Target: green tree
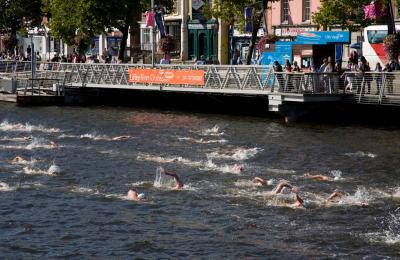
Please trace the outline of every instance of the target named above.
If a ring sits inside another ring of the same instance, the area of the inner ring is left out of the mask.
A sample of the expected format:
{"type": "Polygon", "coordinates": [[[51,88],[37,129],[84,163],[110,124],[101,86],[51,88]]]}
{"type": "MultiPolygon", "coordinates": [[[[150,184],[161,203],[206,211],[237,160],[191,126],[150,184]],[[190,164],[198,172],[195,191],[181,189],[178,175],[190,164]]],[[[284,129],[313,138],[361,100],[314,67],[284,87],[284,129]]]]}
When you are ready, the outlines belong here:
{"type": "Polygon", "coordinates": [[[61,39],[69,45],[74,45],[78,47],[78,51],[82,53],[89,47],[90,43],[94,36],[100,34],[104,31],[107,21],[103,15],[104,10],[108,1],[86,0],[76,0],[72,1],[58,0],[44,0],[44,6],[43,10],[50,13],[51,15],[49,26],[52,36],[61,39]]]}
{"type": "MultiPolygon", "coordinates": [[[[364,6],[372,2],[369,0],[361,0],[357,1],[351,0],[321,0],[321,6],[317,12],[313,14],[313,21],[317,24],[321,25],[325,30],[331,26],[339,26],[343,29],[346,29],[352,31],[356,31],[369,25],[375,21],[373,21],[364,19],[364,6]]],[[[393,18],[389,11],[387,13],[386,22],[393,20],[393,18]]],[[[390,0],[381,0],[387,7],[389,9],[390,0]]],[[[390,29],[389,27],[389,35],[390,33],[390,29]]]]}
{"type": "MultiPolygon", "coordinates": [[[[119,52],[118,56],[119,60],[124,60],[124,55],[127,44],[127,39],[130,27],[132,32],[134,32],[133,28],[137,28],[142,14],[151,7],[150,5],[151,1],[147,0],[138,0],[134,1],[130,0],[110,0],[106,2],[111,6],[107,10],[107,27],[110,28],[110,27],[117,28],[122,34],[122,40],[120,45],[119,52]]],[[[162,5],[168,13],[174,8],[174,0],[155,0],[155,5],[162,5]]]]}
{"type": "Polygon", "coordinates": [[[248,53],[246,59],[246,63],[248,66],[251,62],[252,55],[255,47],[255,43],[257,39],[257,33],[261,25],[264,12],[267,8],[268,2],[276,2],[280,0],[264,0],[260,1],[254,0],[214,0],[211,7],[206,8],[205,12],[208,16],[212,17],[219,18],[230,25],[238,25],[240,29],[244,28],[245,21],[244,12],[245,7],[254,7],[253,24],[253,29],[248,53]]]}
{"type": "Polygon", "coordinates": [[[22,0],[0,0],[0,30],[2,33],[9,34],[11,39],[15,42],[17,32],[20,31],[26,33],[27,31],[23,29],[40,25],[41,21],[41,8],[42,4],[41,0],[32,0],[28,1],[22,0]]]}
{"type": "MultiPolygon", "coordinates": [[[[46,2],[44,10],[50,12],[52,16],[50,26],[52,34],[62,39],[69,44],[79,44],[82,48],[87,47],[93,37],[113,28],[118,29],[122,34],[122,39],[118,56],[119,60],[124,60],[124,55],[127,44],[128,33],[130,28],[138,27],[138,23],[141,18],[141,14],[150,7],[150,1],[146,0],[76,0],[72,1],[58,0],[42,0],[46,2]]],[[[165,6],[168,11],[172,10],[174,2],[173,0],[155,0],[156,4],[165,6]]]]}

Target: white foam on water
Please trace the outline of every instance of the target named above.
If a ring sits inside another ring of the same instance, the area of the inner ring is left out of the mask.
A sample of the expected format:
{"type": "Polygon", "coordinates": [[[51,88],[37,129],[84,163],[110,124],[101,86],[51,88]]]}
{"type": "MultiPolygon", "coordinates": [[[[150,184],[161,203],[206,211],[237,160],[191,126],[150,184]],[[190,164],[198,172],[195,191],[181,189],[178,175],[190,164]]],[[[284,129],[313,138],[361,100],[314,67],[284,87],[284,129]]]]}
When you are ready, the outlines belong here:
{"type": "Polygon", "coordinates": [[[229,142],[227,141],[229,140],[223,139],[218,139],[210,140],[204,139],[202,138],[198,139],[187,137],[178,137],[178,140],[183,141],[188,141],[199,144],[209,144],[219,143],[221,144],[229,142]]]}
{"type": "Polygon", "coordinates": [[[19,188],[26,189],[32,189],[43,188],[47,186],[39,182],[25,182],[27,183],[23,183],[19,184],[19,188]]]}
{"type": "Polygon", "coordinates": [[[163,188],[172,189],[176,187],[176,182],[174,177],[167,175],[164,173],[165,171],[163,167],[157,167],[154,181],[153,186],[159,188],[163,188]]]}
{"type": "Polygon", "coordinates": [[[400,245],[400,207],[398,209],[384,217],[380,218],[375,218],[382,231],[357,235],[372,243],[392,245],[396,246],[398,249],[398,245],[400,245]]]}
{"type": "Polygon", "coordinates": [[[1,140],[5,141],[22,142],[31,141],[33,138],[33,136],[16,137],[12,137],[4,136],[1,140]]]}
{"type": "Polygon", "coordinates": [[[15,191],[16,189],[16,187],[14,187],[8,186],[10,185],[4,182],[0,182],[0,192],[6,192],[15,191]]]}
{"type": "Polygon", "coordinates": [[[29,175],[42,175],[55,176],[57,175],[53,173],[48,171],[49,170],[44,170],[27,166],[22,169],[23,173],[29,175]]]}
{"type": "Polygon", "coordinates": [[[371,194],[364,186],[359,186],[354,194],[355,195],[346,195],[342,197],[338,203],[338,205],[356,205],[361,206],[359,205],[367,204],[373,200],[375,198],[371,194]]]}
{"type": "Polygon", "coordinates": [[[264,149],[255,147],[256,148],[237,148],[232,151],[228,152],[216,152],[208,153],[207,156],[210,159],[226,159],[239,161],[240,160],[246,160],[254,157],[260,152],[264,149]]]}
{"type": "Polygon", "coordinates": [[[335,182],[336,181],[343,180],[342,175],[342,171],[338,170],[332,170],[331,169],[330,173],[333,177],[335,182]]]}
{"type": "Polygon", "coordinates": [[[43,138],[34,138],[29,145],[26,146],[26,149],[30,150],[42,148],[43,149],[54,149],[58,147],[54,142],[50,142],[43,138]]]}
{"type": "Polygon", "coordinates": [[[57,137],[61,139],[62,138],[80,138],[80,136],[68,134],[62,134],[59,136],[57,137]]]}
{"type": "Polygon", "coordinates": [[[267,168],[266,171],[268,172],[280,174],[294,174],[297,172],[294,170],[279,169],[273,168],[267,168]]]}
{"type": "Polygon", "coordinates": [[[194,132],[200,134],[198,135],[207,136],[221,136],[225,134],[222,130],[221,132],[220,129],[218,125],[215,125],[215,126],[209,129],[206,129],[198,131],[194,131],[194,132]]]}
{"type": "Polygon", "coordinates": [[[100,151],[97,153],[104,154],[115,156],[121,154],[117,151],[113,150],[101,150],[103,151],[100,151]]]}
{"type": "Polygon", "coordinates": [[[217,171],[225,173],[229,173],[240,174],[241,170],[237,166],[239,165],[230,165],[226,164],[220,165],[215,164],[212,160],[202,161],[194,161],[180,157],[164,157],[155,155],[145,154],[142,153],[137,156],[137,160],[146,161],[150,161],[160,163],[177,163],[192,167],[204,171],[217,171]]]}
{"type": "Polygon", "coordinates": [[[141,153],[137,156],[137,160],[144,161],[148,161],[160,163],[178,163],[189,166],[194,167],[201,167],[203,164],[203,162],[193,161],[178,156],[166,157],[141,153]]]}
{"type": "MultiPolygon", "coordinates": [[[[240,169],[242,168],[236,167],[240,165],[230,165],[226,164],[220,165],[215,164],[212,160],[207,160],[209,161],[204,162],[202,166],[201,165],[200,170],[207,170],[218,171],[224,173],[228,173],[239,174],[243,171],[240,169]]],[[[242,165],[241,165],[242,167],[244,166],[242,165]]]]}
{"type": "Polygon", "coordinates": [[[394,191],[392,196],[396,198],[400,198],[400,187],[397,187],[394,191]]]}
{"type": "Polygon", "coordinates": [[[4,120],[4,121],[0,123],[0,131],[10,131],[25,132],[29,132],[38,131],[46,133],[56,133],[61,132],[61,130],[57,128],[47,128],[41,125],[36,126],[28,123],[23,124],[19,123],[13,124],[14,123],[9,123],[8,120],[4,120]]]}
{"type": "Polygon", "coordinates": [[[78,136],[82,139],[86,139],[99,140],[111,140],[111,138],[106,135],[99,135],[95,133],[88,133],[78,136]]]}
{"type": "Polygon", "coordinates": [[[146,186],[150,184],[151,184],[152,186],[153,182],[145,181],[139,181],[137,182],[126,184],[126,186],[139,187],[141,187],[146,186]]]}
{"type": "Polygon", "coordinates": [[[70,191],[74,193],[87,194],[94,195],[98,195],[100,194],[98,190],[96,189],[86,187],[78,186],[75,186],[71,187],[70,191]]]}
{"type": "Polygon", "coordinates": [[[358,152],[350,153],[345,153],[346,156],[354,157],[367,158],[375,158],[378,156],[375,154],[367,152],[357,151],[358,152]]]}

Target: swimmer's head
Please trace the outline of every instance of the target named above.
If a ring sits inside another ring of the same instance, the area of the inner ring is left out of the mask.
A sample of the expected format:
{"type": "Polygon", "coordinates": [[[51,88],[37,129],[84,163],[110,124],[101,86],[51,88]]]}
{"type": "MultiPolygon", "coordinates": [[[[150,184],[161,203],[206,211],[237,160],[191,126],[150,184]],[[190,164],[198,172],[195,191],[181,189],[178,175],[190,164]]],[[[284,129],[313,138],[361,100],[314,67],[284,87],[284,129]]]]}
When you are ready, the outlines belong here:
{"type": "Polygon", "coordinates": [[[141,193],[137,195],[137,198],[140,199],[145,199],[146,197],[144,193],[141,193]]]}
{"type": "Polygon", "coordinates": [[[274,179],[269,179],[271,180],[267,180],[267,185],[274,185],[275,181],[274,179]]]}
{"type": "Polygon", "coordinates": [[[308,207],[309,209],[311,205],[309,200],[304,200],[302,206],[303,204],[303,207],[307,209],[308,207]]]}

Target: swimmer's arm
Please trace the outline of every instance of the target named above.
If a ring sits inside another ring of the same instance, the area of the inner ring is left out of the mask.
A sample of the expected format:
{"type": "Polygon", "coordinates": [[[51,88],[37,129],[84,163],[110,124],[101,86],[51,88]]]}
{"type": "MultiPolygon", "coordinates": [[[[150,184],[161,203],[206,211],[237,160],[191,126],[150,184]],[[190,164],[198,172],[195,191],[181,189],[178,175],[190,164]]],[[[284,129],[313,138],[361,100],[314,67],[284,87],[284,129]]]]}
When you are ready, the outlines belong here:
{"type": "Polygon", "coordinates": [[[329,196],[327,200],[331,200],[337,197],[338,198],[340,198],[344,195],[340,192],[335,192],[333,193],[329,196]]]}
{"type": "Polygon", "coordinates": [[[279,183],[275,190],[276,195],[277,194],[281,193],[284,187],[290,188],[291,189],[292,187],[293,186],[287,183],[279,183]]]}
{"type": "Polygon", "coordinates": [[[174,177],[176,182],[177,182],[177,186],[178,188],[182,188],[184,186],[182,181],[180,179],[178,175],[177,174],[165,171],[164,172],[165,174],[170,176],[174,177]]]}
{"type": "Polygon", "coordinates": [[[303,205],[304,201],[297,193],[296,195],[296,199],[299,203],[303,205]]]}

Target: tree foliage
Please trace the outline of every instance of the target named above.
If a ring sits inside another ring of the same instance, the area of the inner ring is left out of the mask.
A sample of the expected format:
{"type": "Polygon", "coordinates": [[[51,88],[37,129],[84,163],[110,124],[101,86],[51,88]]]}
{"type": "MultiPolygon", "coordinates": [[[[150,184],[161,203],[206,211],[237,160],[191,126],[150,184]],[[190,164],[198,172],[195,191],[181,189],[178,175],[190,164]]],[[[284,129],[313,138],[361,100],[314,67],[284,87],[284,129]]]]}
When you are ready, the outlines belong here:
{"type": "MultiPolygon", "coordinates": [[[[122,39],[120,48],[119,59],[123,59],[129,31],[129,27],[137,27],[141,18],[141,14],[150,7],[150,1],[142,0],[75,0],[71,1],[59,0],[43,0],[45,4],[44,10],[51,13],[52,17],[49,26],[53,35],[62,39],[69,44],[78,44],[87,45],[94,36],[116,28],[122,33],[122,39]]],[[[156,0],[155,3],[163,5],[170,11],[173,7],[174,0],[156,0]]]]}
{"type": "Polygon", "coordinates": [[[313,14],[313,21],[317,24],[323,26],[325,30],[327,27],[339,25],[342,29],[346,29],[351,31],[355,31],[359,30],[364,27],[369,25],[372,21],[364,19],[364,12],[363,7],[371,2],[371,0],[360,0],[356,1],[352,0],[321,0],[321,6],[317,12],[313,14]]]}
{"type": "Polygon", "coordinates": [[[0,0],[0,31],[3,33],[8,33],[14,36],[17,31],[27,27],[36,26],[41,23],[41,12],[42,0],[28,0],[30,1],[22,0],[0,0]]]}
{"type": "Polygon", "coordinates": [[[49,26],[53,37],[61,39],[69,45],[75,45],[84,50],[85,48],[89,46],[91,40],[94,36],[103,32],[104,30],[106,21],[102,15],[103,8],[103,4],[99,3],[101,1],[91,0],[76,0],[72,1],[58,0],[44,0],[44,11],[49,12],[51,15],[49,26]]]}

